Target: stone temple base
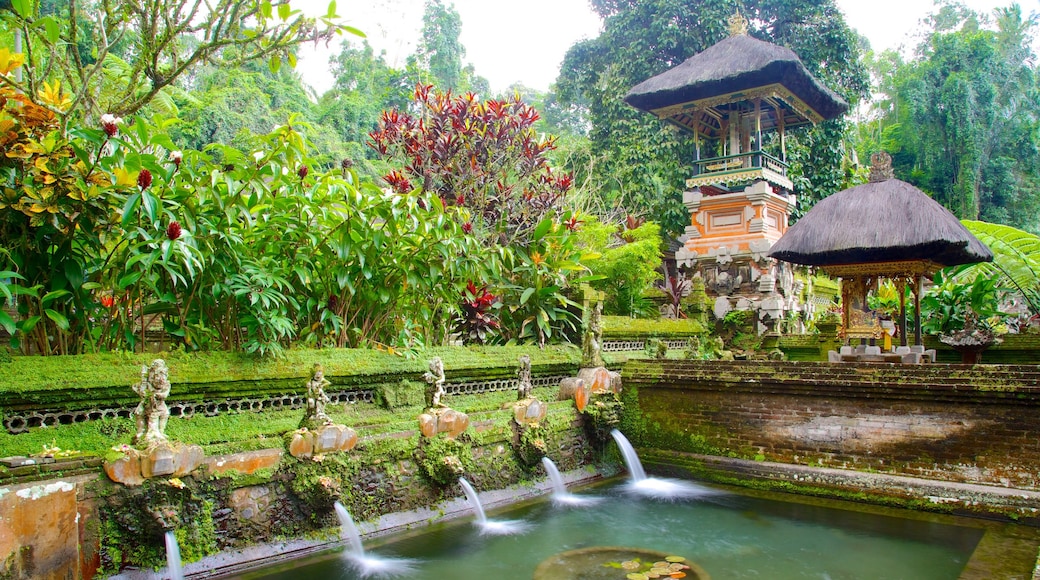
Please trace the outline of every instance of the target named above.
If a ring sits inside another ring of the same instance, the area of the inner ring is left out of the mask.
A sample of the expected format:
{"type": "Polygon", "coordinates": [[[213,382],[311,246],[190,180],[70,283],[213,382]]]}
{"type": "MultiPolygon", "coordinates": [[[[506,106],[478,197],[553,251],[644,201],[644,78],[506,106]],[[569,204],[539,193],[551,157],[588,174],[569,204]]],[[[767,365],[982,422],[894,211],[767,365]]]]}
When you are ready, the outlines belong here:
{"type": "Polygon", "coordinates": [[[356,445],[358,437],[354,430],[346,426],[338,424],[330,424],[322,426],[315,430],[302,428],[293,433],[289,446],[289,453],[293,456],[299,458],[310,458],[319,455],[342,451],[349,451],[356,445]]]}
{"type": "Polygon", "coordinates": [[[196,445],[187,445],[174,442],[164,441],[151,444],[144,450],[126,446],[122,450],[122,457],[103,463],[104,471],[112,481],[130,486],[141,485],[146,479],[164,476],[179,477],[189,474],[202,464],[205,458],[202,448],[196,445]]]}
{"type": "Polygon", "coordinates": [[[465,431],[469,425],[469,418],[467,414],[446,407],[429,409],[418,417],[420,431],[424,437],[432,438],[439,433],[445,433],[450,438],[454,438],[465,431]]]}

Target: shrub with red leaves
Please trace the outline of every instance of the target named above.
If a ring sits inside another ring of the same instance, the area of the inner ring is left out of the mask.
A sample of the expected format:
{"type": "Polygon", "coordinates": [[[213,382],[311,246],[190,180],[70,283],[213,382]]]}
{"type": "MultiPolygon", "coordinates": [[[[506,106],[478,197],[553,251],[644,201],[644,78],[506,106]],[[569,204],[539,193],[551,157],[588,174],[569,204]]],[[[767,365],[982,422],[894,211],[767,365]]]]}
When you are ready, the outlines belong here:
{"type": "Polygon", "coordinates": [[[463,300],[460,306],[461,311],[457,320],[456,329],[463,337],[464,342],[484,344],[492,334],[498,330],[500,326],[499,322],[491,315],[491,310],[500,306],[499,298],[487,291],[487,285],[477,288],[472,280],[468,284],[462,295],[463,300]]]}
{"type": "Polygon", "coordinates": [[[180,238],[182,234],[182,229],[180,224],[176,221],[171,221],[166,230],[166,235],[169,240],[174,241],[180,238]]]}
{"type": "Polygon", "coordinates": [[[419,110],[415,114],[394,109],[383,113],[378,130],[369,134],[369,144],[382,158],[398,168],[383,178],[398,193],[411,192],[413,182],[425,191],[471,210],[473,219],[485,225],[477,231],[487,232],[487,244],[502,239],[524,241],[543,218],[557,211],[573,183],[572,175],[554,173],[548,166],[547,152],[555,148],[555,137],[541,139],[533,127],[540,115],[517,95],[510,99],[481,101],[472,93],[457,95],[435,91],[431,85],[418,84],[413,95],[419,110]]]}

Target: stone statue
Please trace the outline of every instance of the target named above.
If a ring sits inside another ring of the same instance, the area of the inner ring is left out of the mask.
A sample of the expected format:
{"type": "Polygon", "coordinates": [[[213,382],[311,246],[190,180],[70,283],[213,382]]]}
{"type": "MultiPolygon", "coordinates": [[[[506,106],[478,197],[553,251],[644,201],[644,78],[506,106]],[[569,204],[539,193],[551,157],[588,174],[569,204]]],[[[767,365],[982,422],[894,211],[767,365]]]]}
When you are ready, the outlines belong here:
{"type": "Polygon", "coordinates": [[[520,355],[519,362],[519,367],[517,371],[518,379],[518,400],[530,399],[532,395],[531,360],[529,355],[520,355]]]}
{"type": "Polygon", "coordinates": [[[439,357],[435,357],[429,361],[429,371],[424,374],[424,380],[431,386],[426,390],[427,398],[426,402],[428,408],[441,407],[446,407],[441,402],[441,397],[445,394],[444,385],[446,380],[444,370],[443,362],[439,357]]]}
{"type": "Polygon", "coordinates": [[[168,440],[164,433],[169,417],[169,411],[165,401],[170,393],[171,385],[168,379],[168,367],[163,359],[156,359],[148,366],[142,366],[141,375],[141,381],[132,387],[141,399],[134,411],[136,427],[136,433],[133,439],[135,445],[148,445],[168,440]]]}
{"type": "Polygon", "coordinates": [[[582,367],[596,367],[605,365],[601,355],[602,333],[602,301],[597,301],[589,316],[587,325],[583,338],[583,356],[582,367]]]}
{"type": "Polygon", "coordinates": [[[325,411],[325,405],[331,401],[323,389],[332,384],[324,376],[323,367],[319,364],[315,364],[312,369],[312,378],[305,384],[306,390],[306,411],[300,427],[315,428],[325,425],[331,425],[332,421],[325,411]]]}

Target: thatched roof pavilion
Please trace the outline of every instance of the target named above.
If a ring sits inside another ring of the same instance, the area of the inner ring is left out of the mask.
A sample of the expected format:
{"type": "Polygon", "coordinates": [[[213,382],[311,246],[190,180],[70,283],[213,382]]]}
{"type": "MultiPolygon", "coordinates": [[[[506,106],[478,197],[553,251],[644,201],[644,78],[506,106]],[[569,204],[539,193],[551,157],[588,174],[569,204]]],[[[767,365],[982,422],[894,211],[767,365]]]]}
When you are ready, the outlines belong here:
{"type": "MultiPolygon", "coordinates": [[[[993,253],[963,226],[953,214],[912,185],[892,177],[891,156],[881,153],[874,155],[870,182],[839,192],[820,201],[773,245],[768,256],[789,262],[819,267],[829,274],[843,279],[843,325],[847,338],[876,338],[877,328],[863,324],[867,292],[876,287],[879,278],[889,278],[895,282],[902,302],[906,283],[913,283],[915,303],[919,304],[922,280],[944,267],[993,260],[993,253]]],[[[921,344],[919,306],[915,314],[917,345],[921,344]]],[[[905,346],[905,304],[900,303],[904,318],[900,322],[905,346]]]]}
{"type": "Polygon", "coordinates": [[[733,107],[745,106],[756,98],[761,98],[764,112],[761,121],[761,130],[782,129],[834,118],[844,113],[849,106],[843,99],[812,76],[791,49],[756,39],[744,33],[732,35],[674,67],[633,87],[624,98],[626,103],[693,132],[701,138],[712,139],[723,135],[727,117],[733,107]]]}
{"type": "Polygon", "coordinates": [[[990,261],[994,258],[992,252],[964,227],[952,213],[911,184],[892,178],[859,185],[832,195],[816,203],[809,212],[790,228],[770,250],[769,256],[792,263],[824,267],[844,265],[904,261],[928,261],[939,267],[990,261]]]}

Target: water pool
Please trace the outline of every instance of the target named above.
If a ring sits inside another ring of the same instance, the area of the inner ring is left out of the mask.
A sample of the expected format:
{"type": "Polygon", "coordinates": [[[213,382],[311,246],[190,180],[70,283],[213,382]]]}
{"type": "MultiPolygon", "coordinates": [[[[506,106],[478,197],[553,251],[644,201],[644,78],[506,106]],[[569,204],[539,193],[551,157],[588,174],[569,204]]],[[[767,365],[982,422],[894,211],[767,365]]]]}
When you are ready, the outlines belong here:
{"type": "MultiPolygon", "coordinates": [[[[926,518],[907,518],[834,508],[794,501],[782,501],[727,491],[699,499],[671,502],[647,499],[626,493],[623,480],[580,489],[576,493],[602,496],[605,500],[591,507],[561,507],[547,500],[487,513],[490,519],[522,519],[535,525],[525,535],[488,536],[468,518],[435,524],[418,532],[366,542],[367,553],[387,557],[415,558],[421,562],[405,578],[529,580],[540,562],[563,551],[600,546],[622,546],[670,553],[690,559],[716,580],[752,578],[787,579],[951,580],[958,578],[983,534],[980,528],[936,523],[926,518]]],[[[236,576],[243,580],[305,578],[351,579],[362,577],[339,550],[236,576]]],[[[617,579],[625,580],[626,572],[617,569],[617,579]]]]}

